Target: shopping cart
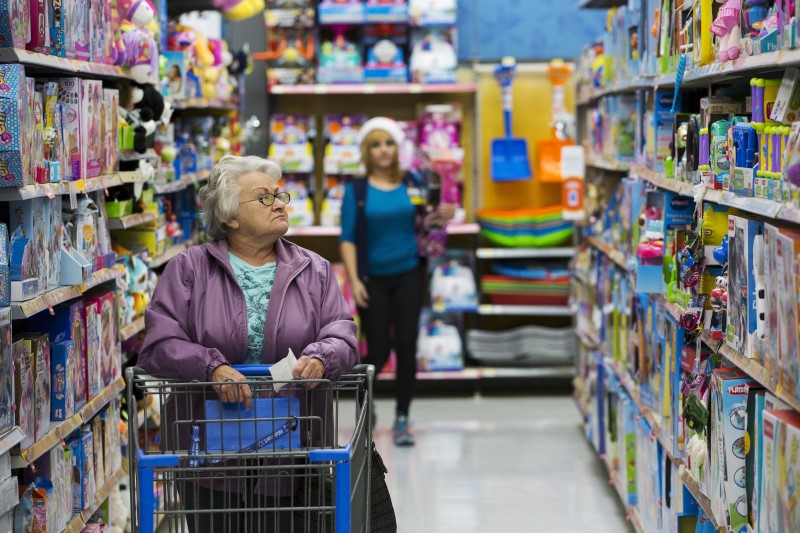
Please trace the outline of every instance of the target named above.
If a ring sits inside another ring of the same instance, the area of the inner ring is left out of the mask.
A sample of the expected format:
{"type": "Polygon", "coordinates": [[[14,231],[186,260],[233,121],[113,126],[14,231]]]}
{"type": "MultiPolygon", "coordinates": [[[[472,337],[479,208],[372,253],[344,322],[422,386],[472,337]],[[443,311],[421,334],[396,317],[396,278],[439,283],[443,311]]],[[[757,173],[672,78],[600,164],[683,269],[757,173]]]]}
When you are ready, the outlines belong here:
{"type": "Polygon", "coordinates": [[[126,372],[129,413],[129,459],[130,463],[132,524],[134,533],[152,533],[163,521],[170,532],[204,533],[263,532],[366,532],[370,530],[371,404],[374,367],[361,364],[335,382],[328,380],[272,381],[267,365],[233,366],[246,377],[254,399],[248,412],[241,404],[222,404],[214,387],[220,383],[185,382],[148,375],[141,369],[129,368],[126,372]],[[145,407],[137,410],[137,400],[145,407]]]}

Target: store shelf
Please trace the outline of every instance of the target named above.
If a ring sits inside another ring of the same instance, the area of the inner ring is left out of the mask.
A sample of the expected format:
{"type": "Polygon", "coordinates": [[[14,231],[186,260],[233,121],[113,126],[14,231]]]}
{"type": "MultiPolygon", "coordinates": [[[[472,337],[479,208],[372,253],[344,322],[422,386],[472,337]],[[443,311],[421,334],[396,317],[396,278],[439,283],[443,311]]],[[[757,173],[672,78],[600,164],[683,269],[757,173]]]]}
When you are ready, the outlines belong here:
{"type": "Polygon", "coordinates": [[[605,9],[624,6],[627,4],[627,0],[581,0],[578,7],[581,9],[605,9]]]}
{"type": "Polygon", "coordinates": [[[638,176],[643,179],[662,189],[671,191],[682,195],[691,197],[694,196],[693,189],[694,185],[689,183],[680,182],[673,179],[668,179],[662,174],[656,172],[644,166],[634,164],[631,168],[631,174],[638,176]]]}
{"type": "Polygon", "coordinates": [[[21,442],[25,437],[25,433],[17,426],[15,426],[0,437],[0,456],[4,455],[21,442]]]}
{"type": "Polygon", "coordinates": [[[178,180],[170,182],[149,182],[150,187],[154,190],[155,194],[168,194],[178,192],[186,189],[197,184],[205,182],[208,178],[209,172],[205,171],[200,173],[191,173],[178,180]]]}
{"type": "Polygon", "coordinates": [[[760,364],[758,360],[750,358],[730,347],[723,341],[716,341],[710,338],[707,332],[704,332],[701,337],[702,341],[713,350],[724,357],[768,390],[779,399],[796,411],[800,412],[800,404],[794,396],[786,393],[780,383],[769,375],[765,367],[760,364]]]}
{"type": "MultiPolygon", "coordinates": [[[[287,237],[298,236],[339,237],[342,229],[338,226],[311,226],[309,227],[290,227],[286,235],[287,237]]],[[[447,231],[448,235],[471,235],[480,233],[480,226],[476,223],[466,223],[454,224],[456,223],[447,225],[447,231]]]]}
{"type": "Polygon", "coordinates": [[[505,259],[528,258],[570,258],[574,256],[576,251],[575,248],[567,247],[562,247],[558,248],[478,248],[476,251],[476,257],[483,259],[505,259]]]}
{"type": "Polygon", "coordinates": [[[29,318],[41,312],[72,299],[80,297],[83,293],[96,286],[121,277],[123,273],[121,269],[116,267],[109,268],[100,270],[94,273],[91,280],[86,285],[60,287],[56,289],[46,292],[35,298],[19,303],[12,303],[11,308],[11,315],[14,320],[29,318]]]}
{"type": "Polygon", "coordinates": [[[627,272],[629,269],[630,263],[623,253],[615,249],[609,244],[596,237],[590,237],[586,240],[592,247],[598,250],[609,258],[618,266],[627,272]]]}
{"type": "Polygon", "coordinates": [[[584,164],[588,167],[609,171],[625,173],[630,171],[631,167],[629,163],[615,161],[611,161],[587,156],[584,164]]]}
{"type": "Polygon", "coordinates": [[[155,221],[158,217],[153,211],[146,211],[146,212],[129,215],[119,218],[108,218],[108,225],[110,230],[115,230],[128,229],[136,226],[155,221]]]}
{"type": "MultiPolygon", "coordinates": [[[[557,366],[552,367],[510,368],[474,367],[456,371],[444,371],[418,372],[416,376],[418,380],[448,380],[455,381],[459,380],[508,379],[542,378],[546,377],[557,378],[570,378],[574,376],[575,370],[573,366],[557,366]]],[[[395,373],[385,372],[377,375],[379,380],[388,381],[395,379],[395,373]]]]}
{"type": "Polygon", "coordinates": [[[120,329],[120,340],[125,341],[133,337],[145,329],[145,322],[144,317],[139,317],[130,324],[125,326],[120,329]]]}
{"type": "MultiPolygon", "coordinates": [[[[476,85],[472,83],[428,84],[392,84],[387,83],[383,84],[337,84],[277,85],[268,89],[269,93],[277,95],[317,95],[340,94],[360,95],[381,94],[437,94],[476,93],[476,85]]],[[[258,59],[258,54],[254,54],[254,59],[258,59]]]]}
{"type": "Polygon", "coordinates": [[[0,201],[6,201],[25,200],[42,197],[53,197],[59,195],[64,195],[73,193],[90,192],[121,186],[123,182],[120,174],[113,174],[104,176],[82,180],[43,184],[34,184],[16,188],[0,188],[0,201]]]}
{"type": "Polygon", "coordinates": [[[38,440],[30,447],[21,451],[19,455],[12,455],[12,468],[23,468],[40,457],[58,444],[81,425],[87,422],[121,392],[125,389],[124,379],[120,377],[108,387],[102,391],[70,418],[54,427],[42,438],[38,440]]]}
{"type": "Polygon", "coordinates": [[[130,79],[128,72],[118,66],[81,61],[32,52],[20,49],[8,48],[0,48],[0,63],[20,63],[34,71],[39,70],[45,71],[50,75],[54,74],[53,70],[73,74],[78,74],[90,77],[125,79],[130,79]]]}
{"type": "Polygon", "coordinates": [[[634,506],[629,506],[627,509],[627,518],[631,524],[634,530],[638,533],[648,533],[645,529],[642,523],[636,507],[634,506]]]}
{"type": "Polygon", "coordinates": [[[160,268],[176,257],[186,249],[198,243],[194,240],[189,240],[189,241],[173,246],[167,249],[164,254],[152,259],[151,260],[149,265],[151,269],[160,268]]]}
{"type": "Polygon", "coordinates": [[[680,473],[681,481],[686,487],[701,507],[712,524],[715,530],[720,530],[720,521],[717,520],[713,512],[710,499],[701,491],[698,483],[691,475],[687,468],[681,468],[680,473]]]}
{"type": "Polygon", "coordinates": [[[192,98],[184,100],[173,100],[169,102],[175,110],[204,111],[234,111],[238,109],[238,104],[235,102],[226,101],[217,99],[197,98],[192,98]]]}
{"type": "Polygon", "coordinates": [[[121,468],[106,480],[105,484],[95,492],[95,497],[91,505],[81,513],[75,515],[69,523],[63,533],[81,533],[93,515],[97,510],[108,498],[115,487],[119,485],[126,476],[125,471],[121,468]]]}
{"type": "Polygon", "coordinates": [[[491,315],[528,316],[548,316],[552,317],[561,316],[572,316],[572,312],[570,306],[546,306],[524,305],[500,305],[484,304],[479,306],[478,310],[478,314],[486,316],[491,315]]]}

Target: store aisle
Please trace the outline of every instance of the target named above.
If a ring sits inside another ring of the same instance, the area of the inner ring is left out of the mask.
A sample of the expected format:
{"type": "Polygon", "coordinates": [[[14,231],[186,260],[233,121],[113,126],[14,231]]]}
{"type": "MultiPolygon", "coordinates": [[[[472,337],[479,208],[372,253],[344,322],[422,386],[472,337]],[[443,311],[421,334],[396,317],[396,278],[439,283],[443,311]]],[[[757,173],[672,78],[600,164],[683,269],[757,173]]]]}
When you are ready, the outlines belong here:
{"type": "Polygon", "coordinates": [[[608,474],[584,437],[574,404],[568,396],[441,399],[416,399],[411,410],[418,445],[411,448],[396,448],[391,441],[392,402],[384,399],[377,400],[378,425],[374,438],[390,472],[388,481],[398,517],[399,533],[523,533],[626,533],[632,530],[626,522],[623,509],[607,482],[608,474]]]}

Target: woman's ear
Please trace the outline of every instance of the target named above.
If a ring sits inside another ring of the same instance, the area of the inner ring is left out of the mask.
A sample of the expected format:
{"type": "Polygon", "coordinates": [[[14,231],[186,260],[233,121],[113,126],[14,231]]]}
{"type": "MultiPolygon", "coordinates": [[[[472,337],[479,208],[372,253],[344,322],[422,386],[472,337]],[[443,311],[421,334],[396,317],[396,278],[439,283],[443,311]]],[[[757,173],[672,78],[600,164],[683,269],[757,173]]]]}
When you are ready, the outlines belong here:
{"type": "Polygon", "coordinates": [[[240,225],[240,223],[237,218],[234,218],[230,220],[225,224],[231,229],[235,229],[233,230],[239,229],[240,225]]]}

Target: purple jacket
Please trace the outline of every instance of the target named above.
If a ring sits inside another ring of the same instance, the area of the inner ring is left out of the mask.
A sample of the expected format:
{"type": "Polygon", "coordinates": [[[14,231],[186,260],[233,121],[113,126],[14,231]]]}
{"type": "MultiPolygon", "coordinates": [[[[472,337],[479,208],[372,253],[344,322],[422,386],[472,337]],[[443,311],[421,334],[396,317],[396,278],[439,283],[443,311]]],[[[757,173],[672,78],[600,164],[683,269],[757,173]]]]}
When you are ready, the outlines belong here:
{"type": "MultiPolygon", "coordinates": [[[[222,364],[241,364],[247,360],[247,316],[244,295],[237,282],[228,258],[228,241],[222,240],[187,249],[168,264],[145,313],[146,336],[138,361],[139,366],[153,375],[185,381],[210,381],[213,371],[222,364]]],[[[271,365],[286,356],[290,347],[297,357],[304,355],[321,360],[325,367],[325,379],[336,380],[357,363],[356,324],[339,288],[329,262],[318,255],[283,239],[276,241],[277,269],[266,318],[262,362],[271,365]]],[[[162,448],[166,450],[188,449],[191,428],[188,424],[175,422],[196,418],[189,414],[203,412],[203,393],[197,393],[191,402],[171,394],[162,411],[162,448]]],[[[331,414],[330,395],[314,395],[312,411],[331,414]]],[[[314,428],[314,445],[321,445],[319,431],[314,428]]],[[[206,399],[217,398],[212,392],[206,399]]]]}

